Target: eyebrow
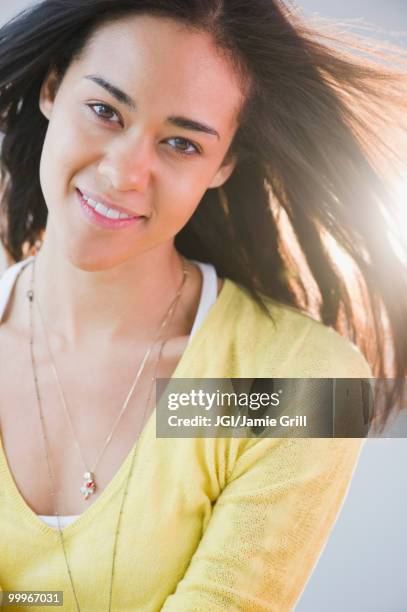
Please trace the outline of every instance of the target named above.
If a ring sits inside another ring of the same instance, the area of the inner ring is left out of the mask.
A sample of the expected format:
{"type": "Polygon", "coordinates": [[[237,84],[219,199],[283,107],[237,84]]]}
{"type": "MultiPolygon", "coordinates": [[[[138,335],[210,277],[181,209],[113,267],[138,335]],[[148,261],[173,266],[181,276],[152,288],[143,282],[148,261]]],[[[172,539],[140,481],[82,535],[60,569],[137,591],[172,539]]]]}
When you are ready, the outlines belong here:
{"type": "MultiPolygon", "coordinates": [[[[85,79],[89,80],[102,87],[116,99],[121,103],[127,106],[133,111],[137,110],[137,106],[134,100],[122,90],[108,81],[104,78],[98,75],[86,75],[85,79]]],[[[215,129],[204,123],[182,116],[170,116],[166,119],[166,123],[190,130],[204,133],[215,136],[220,140],[219,134],[215,129]]]]}

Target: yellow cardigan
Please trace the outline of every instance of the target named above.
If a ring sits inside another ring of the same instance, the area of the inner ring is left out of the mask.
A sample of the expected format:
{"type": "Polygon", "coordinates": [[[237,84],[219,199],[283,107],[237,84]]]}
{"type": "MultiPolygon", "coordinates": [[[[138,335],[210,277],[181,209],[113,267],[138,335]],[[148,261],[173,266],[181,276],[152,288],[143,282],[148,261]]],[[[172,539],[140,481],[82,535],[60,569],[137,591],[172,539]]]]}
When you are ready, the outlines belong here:
{"type": "MultiPolygon", "coordinates": [[[[343,503],[364,439],[285,438],[265,439],[221,438],[155,438],[156,413],[152,414],[136,444],[137,454],[122,521],[113,589],[112,610],[123,612],[193,612],[234,610],[283,612],[293,609],[320,555],[343,503]]],[[[227,279],[217,300],[187,348],[172,378],[239,377],[372,377],[372,373],[361,353],[338,333],[294,309],[267,301],[275,326],[237,284],[227,279]]],[[[64,590],[64,610],[76,610],[57,531],[42,522],[24,501],[15,484],[0,445],[0,583],[4,590],[64,590]]],[[[113,539],[122,490],[130,463],[131,453],[98,499],[73,523],[63,530],[80,607],[87,612],[107,610],[113,539]]]]}

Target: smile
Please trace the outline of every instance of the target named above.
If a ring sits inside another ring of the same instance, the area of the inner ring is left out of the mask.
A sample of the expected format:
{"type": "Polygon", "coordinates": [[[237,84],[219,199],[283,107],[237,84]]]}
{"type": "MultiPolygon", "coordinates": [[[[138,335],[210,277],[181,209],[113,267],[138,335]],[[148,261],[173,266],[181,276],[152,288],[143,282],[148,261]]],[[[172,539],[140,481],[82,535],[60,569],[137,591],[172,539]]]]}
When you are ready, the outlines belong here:
{"type": "Polygon", "coordinates": [[[101,203],[94,200],[83,194],[81,195],[87,204],[93,208],[101,215],[107,218],[116,219],[129,219],[133,217],[123,212],[118,211],[117,209],[109,208],[101,203]]]}
{"type": "Polygon", "coordinates": [[[131,216],[126,213],[113,208],[111,208],[91,198],[76,188],[76,192],[80,207],[87,221],[94,225],[104,229],[123,229],[140,222],[144,219],[144,216],[131,216]]]}

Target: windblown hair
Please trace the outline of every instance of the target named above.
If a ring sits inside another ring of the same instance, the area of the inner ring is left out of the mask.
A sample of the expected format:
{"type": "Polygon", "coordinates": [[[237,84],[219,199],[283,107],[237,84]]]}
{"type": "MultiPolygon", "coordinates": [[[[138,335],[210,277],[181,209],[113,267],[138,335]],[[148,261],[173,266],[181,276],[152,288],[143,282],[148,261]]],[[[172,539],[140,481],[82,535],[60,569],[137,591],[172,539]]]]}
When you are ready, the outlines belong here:
{"type": "Polygon", "coordinates": [[[212,263],[219,274],[241,284],[261,306],[264,295],[306,312],[350,338],[363,351],[375,376],[396,378],[388,393],[383,423],[402,396],[407,367],[407,270],[400,254],[403,245],[392,239],[390,223],[397,208],[384,168],[398,162],[398,157],[385,138],[386,130],[399,129],[404,135],[407,102],[406,71],[394,65],[403,57],[403,51],[370,45],[369,40],[316,27],[278,0],[166,0],[44,0],[25,11],[0,29],[0,128],[4,135],[0,162],[2,174],[1,239],[11,262],[25,258],[46,229],[47,209],[40,186],[39,167],[47,123],[38,106],[40,86],[51,68],[55,68],[61,80],[70,63],[80,55],[97,26],[130,14],[149,14],[174,19],[198,30],[208,32],[239,74],[246,96],[241,111],[239,127],[228,153],[237,155],[238,164],[223,188],[207,190],[192,218],[176,237],[175,245],[184,256],[212,263]]]}

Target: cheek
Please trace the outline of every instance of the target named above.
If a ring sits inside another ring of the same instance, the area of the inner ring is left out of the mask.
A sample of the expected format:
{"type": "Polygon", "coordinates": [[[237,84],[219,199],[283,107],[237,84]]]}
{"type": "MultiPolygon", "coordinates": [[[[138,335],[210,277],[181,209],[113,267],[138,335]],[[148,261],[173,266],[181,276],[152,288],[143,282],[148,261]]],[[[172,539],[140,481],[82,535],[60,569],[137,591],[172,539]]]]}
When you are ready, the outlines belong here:
{"type": "Polygon", "coordinates": [[[207,190],[212,180],[215,171],[217,167],[217,160],[201,158],[202,159],[188,160],[179,162],[179,166],[174,169],[174,167],[168,168],[162,176],[163,179],[162,184],[164,188],[162,195],[165,202],[166,197],[176,210],[183,210],[192,214],[207,190]]]}
{"type": "Polygon", "coordinates": [[[207,185],[207,181],[203,180],[202,166],[197,164],[195,168],[187,168],[182,176],[174,173],[167,175],[166,179],[161,183],[161,187],[156,195],[156,211],[163,222],[168,223],[173,227],[180,229],[184,226],[195,211],[206,190],[207,185]]]}
{"type": "Polygon", "coordinates": [[[51,118],[44,142],[40,168],[40,177],[45,197],[47,192],[53,192],[49,195],[59,195],[67,193],[71,187],[70,182],[75,173],[85,165],[92,154],[91,146],[92,140],[87,137],[76,119],[56,109],[51,118]]]}

